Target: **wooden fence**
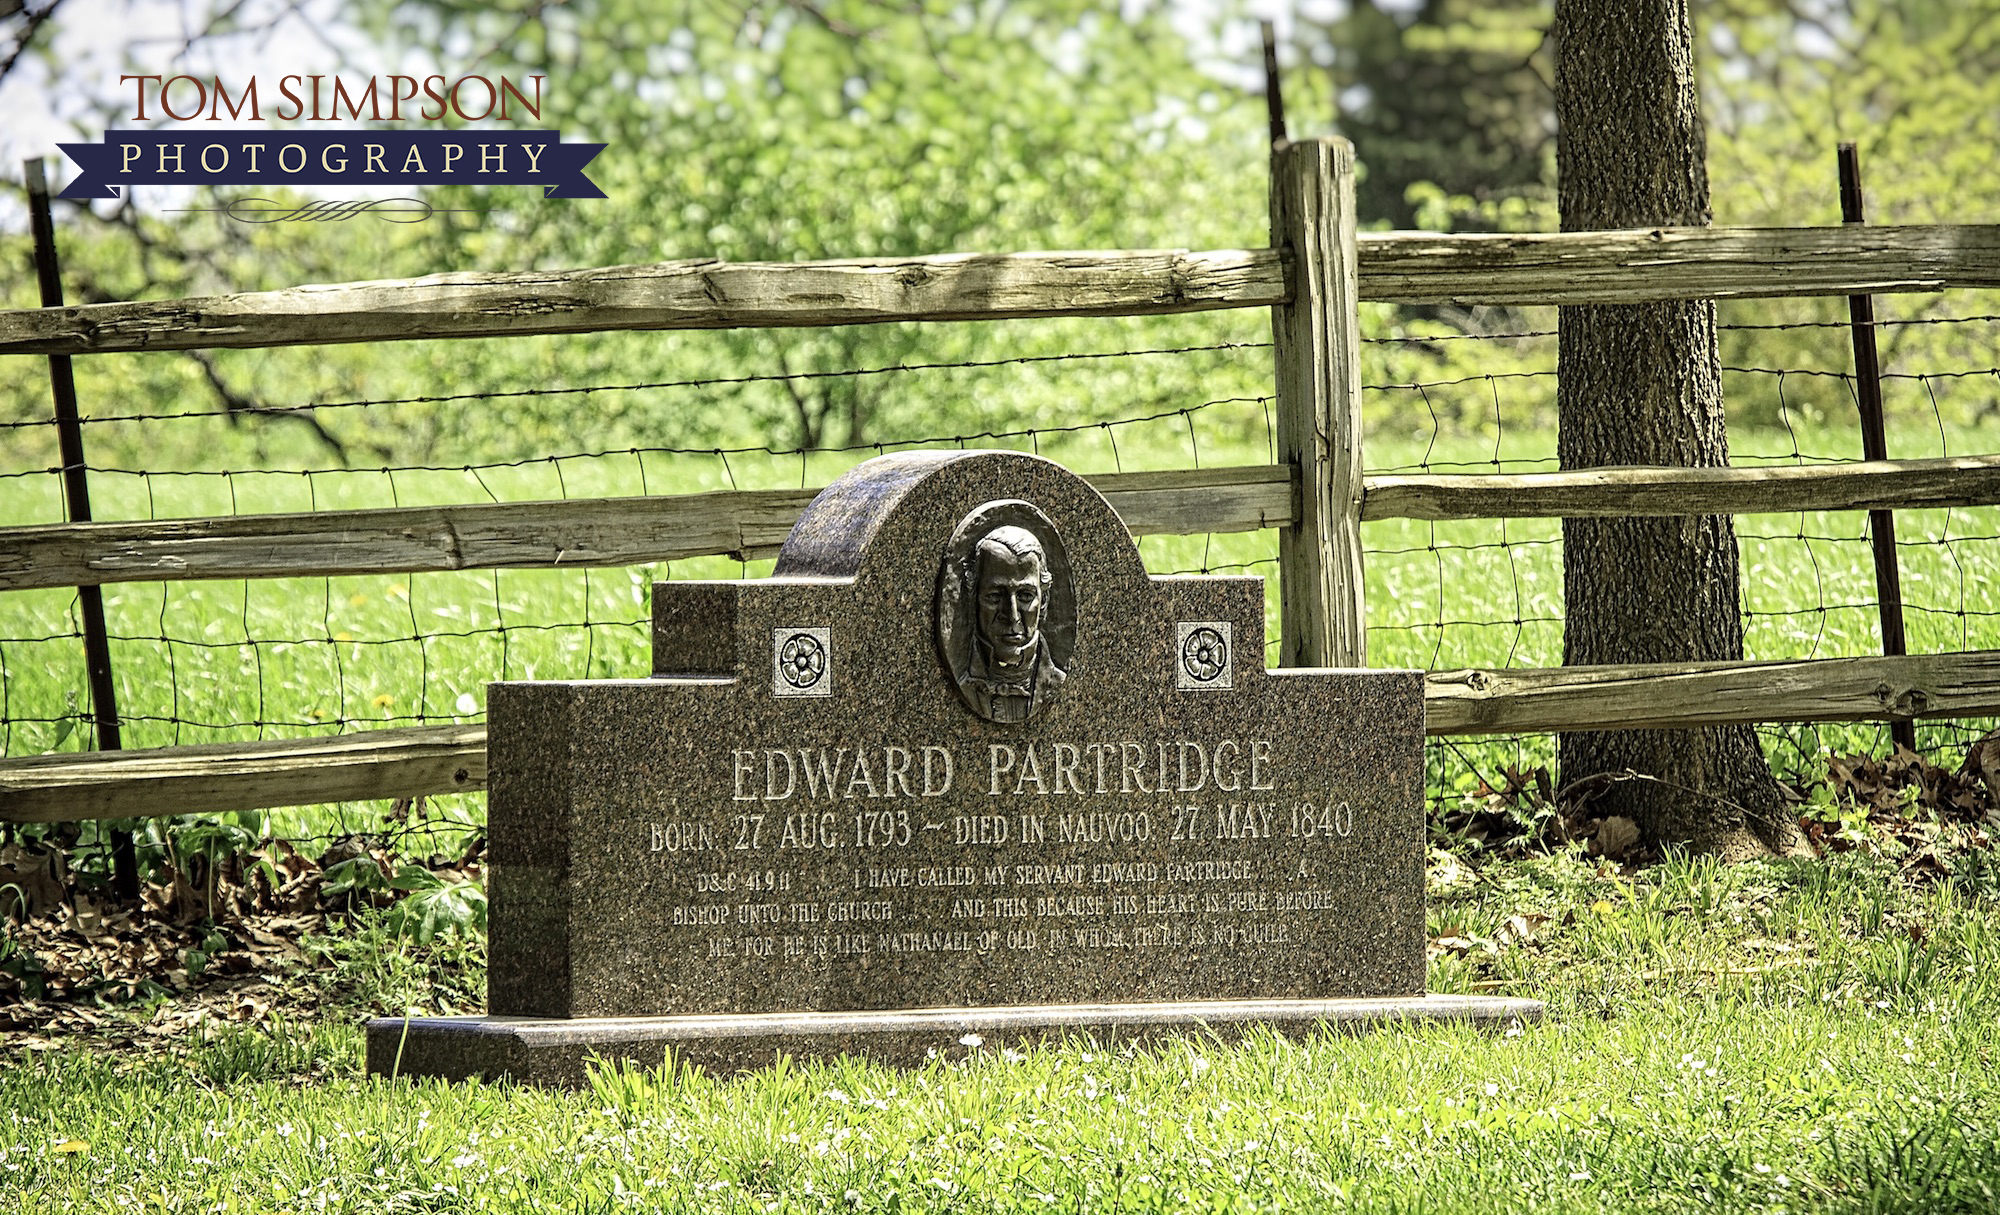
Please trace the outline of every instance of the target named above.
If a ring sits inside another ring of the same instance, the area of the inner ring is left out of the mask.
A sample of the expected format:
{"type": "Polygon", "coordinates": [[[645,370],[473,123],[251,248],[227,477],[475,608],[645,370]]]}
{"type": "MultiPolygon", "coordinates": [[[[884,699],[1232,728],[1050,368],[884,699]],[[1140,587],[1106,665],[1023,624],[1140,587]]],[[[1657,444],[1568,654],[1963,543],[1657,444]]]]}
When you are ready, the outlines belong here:
{"type": "MultiPolygon", "coordinates": [[[[1269,466],[1108,475],[1092,478],[1136,535],[1278,529],[1281,603],[1280,666],[1365,664],[1360,525],[1364,520],[1663,515],[1972,506],[2000,504],[2000,456],[1747,469],[1624,468],[1516,475],[1364,477],[1360,449],[1357,302],[1584,304],[1668,299],[1848,295],[2000,286],[2000,226],[1683,229],[1526,235],[1356,234],[1351,151],[1342,140],[1290,143],[1273,157],[1272,249],[971,255],[785,264],[692,261],[562,272],[448,275],[202,298],[0,311],[0,354],[78,356],[116,352],[532,335],[622,330],[1131,315],[1269,306],[1274,334],[1278,462],[1269,466]]],[[[621,565],[702,555],[771,556],[814,491],[794,490],[0,528],[0,591],[127,582],[621,565]]],[[[1892,721],[2000,713],[2000,650],[1959,654],[1791,662],[1431,672],[1426,696],[1432,735],[1769,721],[1892,721]]],[[[57,821],[228,810],[483,789],[484,726],[378,729],[322,738],[62,754],[0,761],[0,820],[57,821]]]]}

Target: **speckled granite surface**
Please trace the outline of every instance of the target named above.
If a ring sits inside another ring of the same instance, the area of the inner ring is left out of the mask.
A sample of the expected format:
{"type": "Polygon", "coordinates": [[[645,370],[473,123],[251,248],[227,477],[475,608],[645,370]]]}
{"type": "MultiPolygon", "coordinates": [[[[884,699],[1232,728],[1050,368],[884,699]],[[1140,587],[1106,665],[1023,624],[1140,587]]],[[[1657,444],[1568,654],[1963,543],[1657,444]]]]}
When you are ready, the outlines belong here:
{"type": "MultiPolygon", "coordinates": [[[[1424,975],[1421,676],[1416,671],[1265,671],[1261,579],[1149,576],[1112,508],[1085,482],[1050,462],[1015,453],[916,453],[873,460],[831,485],[799,522],[771,580],[655,586],[655,679],[495,684],[490,694],[491,1013],[473,1022],[380,1023],[371,1029],[371,1070],[393,1025],[405,1072],[469,1074],[569,1042],[548,1018],[624,1018],[606,1033],[643,1057],[649,1042],[693,1051],[690,1025],[765,1026],[714,1056],[717,1064],[844,1046],[890,1057],[937,1046],[908,1010],[999,1009],[1034,1033],[1205,1022],[1198,1006],[1421,997],[1424,975]],[[1140,1007],[1108,1021],[1020,1011],[1038,1006],[1140,1007]],[[880,1014],[892,1020],[784,1020],[801,1015],[880,1014]],[[681,1018],[653,1033],[629,1018],[681,1018]]],[[[1451,1003],[1452,1015],[1522,1016],[1525,1002],[1451,1003]]],[[[1374,1005],[1384,1016],[1439,1015],[1435,999],[1374,1005]]],[[[1301,1026],[1324,1018],[1283,1004],[1301,1026]]]]}

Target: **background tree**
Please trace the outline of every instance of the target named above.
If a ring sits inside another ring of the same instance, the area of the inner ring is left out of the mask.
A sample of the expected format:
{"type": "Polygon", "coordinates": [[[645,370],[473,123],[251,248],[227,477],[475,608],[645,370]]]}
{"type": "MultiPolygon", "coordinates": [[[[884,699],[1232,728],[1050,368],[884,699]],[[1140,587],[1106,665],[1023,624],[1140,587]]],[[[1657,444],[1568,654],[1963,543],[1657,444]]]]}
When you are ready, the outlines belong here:
{"type": "MultiPolygon", "coordinates": [[[[349,223],[314,243],[294,224],[254,233],[208,215],[133,213],[122,230],[98,228],[99,247],[66,232],[66,272],[95,298],[133,298],[456,271],[598,266],[691,257],[774,260],[1053,248],[1240,247],[1260,242],[1266,211],[1256,106],[1201,74],[1163,10],[1135,11],[1128,20],[1083,0],[1022,0],[986,5],[711,0],[667,7],[634,0],[473,4],[444,0],[379,0],[344,12],[366,35],[319,70],[472,72],[548,76],[544,120],[570,139],[608,142],[588,171],[609,198],[566,203],[520,187],[431,189],[425,197],[452,212],[416,225],[349,223]],[[201,263],[121,273],[134,247],[217,249],[201,263]]],[[[419,410],[340,412],[326,423],[340,444],[409,461],[525,457],[576,445],[736,445],[834,447],[1051,420],[1095,400],[1125,411],[1237,391],[1235,383],[1205,384],[1197,362],[1104,370],[1128,381],[1100,392],[1078,385],[1094,371],[1074,364],[1069,385],[1003,394],[978,383],[920,395],[901,378],[821,375],[846,369],[1070,352],[1146,333],[1138,345],[1260,339],[1261,317],[1245,315],[1093,325],[1038,321],[1004,326],[877,325],[769,332],[611,334],[432,347],[332,348],[314,353],[215,351],[212,367],[241,398],[272,401],[433,395],[594,383],[710,380],[697,408],[669,408],[659,395],[602,394],[585,417],[566,399],[446,403],[419,410]],[[742,382],[775,372],[808,378],[742,382]]],[[[136,392],[112,382],[86,386],[92,398],[202,396],[209,370],[184,359],[136,392]]],[[[83,374],[127,377],[149,365],[122,359],[83,374]]],[[[31,410],[46,390],[24,377],[19,394],[31,410]]]]}
{"type": "Polygon", "coordinates": [[[1306,55],[1325,63],[1333,87],[1336,126],[1355,144],[1362,175],[1357,187],[1357,212],[1362,223],[1385,222],[1392,228],[1494,229],[1544,214],[1553,197],[1555,128],[1550,86],[1549,0],[1426,0],[1415,6],[1355,0],[1342,15],[1323,24],[1301,23],[1300,35],[1306,55]]]}
{"type": "MultiPolygon", "coordinates": [[[[1558,198],[1564,231],[1709,223],[1709,188],[1687,0],[1557,0],[1558,198]]],[[[1632,305],[1567,307],[1560,309],[1558,374],[1559,456],[1565,469],[1615,465],[1723,466],[1729,462],[1712,301],[1671,301],[1632,305]]],[[[1566,665],[1742,659],[1738,556],[1733,522],[1724,516],[1566,520],[1563,528],[1566,665]]],[[[1576,732],[1559,739],[1561,780],[1600,797],[1605,810],[1633,817],[1649,837],[1736,857],[1790,844],[1781,799],[1752,729],[1736,726],[1682,731],[1576,732]]]]}

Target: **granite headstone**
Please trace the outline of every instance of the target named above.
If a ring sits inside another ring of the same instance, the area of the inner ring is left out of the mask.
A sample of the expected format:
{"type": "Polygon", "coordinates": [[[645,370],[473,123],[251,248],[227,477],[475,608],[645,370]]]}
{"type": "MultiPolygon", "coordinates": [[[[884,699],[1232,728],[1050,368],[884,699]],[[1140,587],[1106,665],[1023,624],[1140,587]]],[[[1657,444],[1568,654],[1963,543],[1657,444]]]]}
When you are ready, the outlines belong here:
{"type": "Polygon", "coordinates": [[[1422,678],[1416,671],[1265,669],[1263,581],[1253,577],[1150,577],[1116,512],[1084,481],[1049,461],[1011,452],[893,454],[867,462],[829,486],[799,519],[769,580],[655,585],[652,680],[495,683],[489,699],[491,883],[489,1017],[375,1021],[370,1028],[370,1070],[576,1083],[590,1054],[657,1062],[667,1052],[719,1071],[840,1050],[905,1061],[1004,1039],[1083,1033],[1112,1038],[1263,1022],[1291,1029],[1424,1017],[1509,1018],[1539,1015],[1532,1001],[1424,996],[1422,678]]]}

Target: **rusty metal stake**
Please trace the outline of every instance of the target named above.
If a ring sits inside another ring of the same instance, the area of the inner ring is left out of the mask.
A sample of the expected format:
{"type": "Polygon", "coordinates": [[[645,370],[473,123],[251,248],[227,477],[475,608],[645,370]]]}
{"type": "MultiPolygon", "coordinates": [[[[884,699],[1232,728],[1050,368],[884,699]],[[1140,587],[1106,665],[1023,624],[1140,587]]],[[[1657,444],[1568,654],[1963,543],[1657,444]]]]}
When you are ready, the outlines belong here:
{"type": "Polygon", "coordinates": [[[1261,29],[1270,138],[1273,149],[1288,143],[1287,129],[1280,80],[1274,23],[1268,19],[1260,23],[1261,29]]]}
{"type": "MultiPolygon", "coordinates": [[[[1872,295],[1861,294],[1849,296],[1851,331],[1857,399],[1865,460],[1887,460],[1879,366],[1872,295]]],[[[1868,512],[1876,578],[1883,654],[1894,656],[1907,653],[1893,511],[1877,510],[1868,512]]],[[[1866,222],[1857,148],[1852,142],[1839,144],[1838,161],[1843,223],[1860,225],[1866,222]]],[[[1914,723],[1906,719],[1890,723],[1895,745],[1914,751],[1916,746],[1914,723]]]]}
{"type": "MultiPolygon", "coordinates": [[[[96,747],[104,751],[121,750],[121,738],[101,590],[96,584],[78,587],[96,747]]],[[[67,512],[70,522],[90,522],[92,517],[79,412],[70,356],[50,355],[49,363],[67,512]]],[[[60,308],[64,303],[44,162],[33,157],[24,163],[37,271],[43,307],[60,308]]],[[[121,900],[136,901],[140,895],[134,841],[131,831],[114,828],[110,833],[114,891],[121,900]]]]}

